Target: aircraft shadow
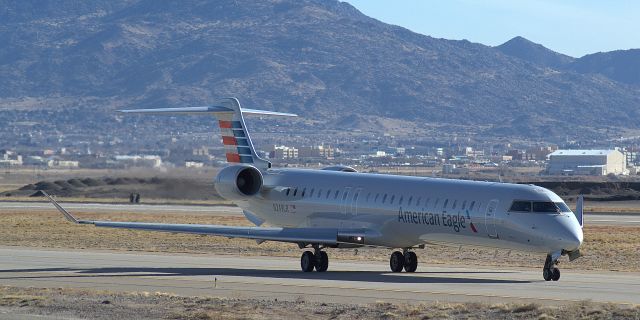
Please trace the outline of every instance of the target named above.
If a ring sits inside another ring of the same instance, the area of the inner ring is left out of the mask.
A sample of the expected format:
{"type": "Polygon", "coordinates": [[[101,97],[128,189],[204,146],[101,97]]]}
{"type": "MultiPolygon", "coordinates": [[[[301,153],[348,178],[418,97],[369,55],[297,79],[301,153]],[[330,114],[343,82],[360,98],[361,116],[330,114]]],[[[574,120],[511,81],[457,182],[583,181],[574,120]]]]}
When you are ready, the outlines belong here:
{"type": "Polygon", "coordinates": [[[496,274],[500,272],[453,272],[449,274],[458,274],[462,276],[442,276],[448,272],[417,272],[412,274],[370,271],[329,271],[321,273],[315,272],[304,273],[300,271],[284,270],[273,270],[226,268],[175,268],[169,267],[165,268],[147,267],[104,267],[100,268],[45,268],[0,270],[0,273],[27,273],[50,272],[73,272],[73,274],[53,275],[31,275],[4,277],[0,277],[0,279],[22,279],[88,277],[134,277],[143,276],[166,277],[168,281],[173,276],[236,276],[281,279],[332,280],[341,281],[387,283],[426,283],[433,283],[502,284],[530,283],[533,281],[487,278],[464,278],[462,274],[496,274]]]}

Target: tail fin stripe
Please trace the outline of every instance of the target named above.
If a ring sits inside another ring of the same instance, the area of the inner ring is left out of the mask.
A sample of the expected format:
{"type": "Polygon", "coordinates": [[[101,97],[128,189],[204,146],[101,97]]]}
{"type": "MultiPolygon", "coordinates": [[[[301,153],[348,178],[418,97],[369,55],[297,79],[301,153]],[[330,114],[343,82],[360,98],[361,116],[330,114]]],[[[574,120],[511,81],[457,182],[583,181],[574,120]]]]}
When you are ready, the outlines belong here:
{"type": "Polygon", "coordinates": [[[242,155],[246,155],[250,156],[252,155],[251,150],[249,147],[237,147],[238,153],[238,154],[242,155]]]}
{"type": "Polygon", "coordinates": [[[234,130],[233,133],[234,137],[246,138],[244,137],[246,137],[246,133],[243,131],[238,131],[234,130]]]}
{"type": "Polygon", "coordinates": [[[232,127],[232,121],[219,120],[219,127],[222,129],[231,129],[232,127]]]}
{"type": "Polygon", "coordinates": [[[239,154],[230,153],[226,153],[226,158],[228,162],[231,162],[236,163],[240,162],[240,158],[239,154]]]}
{"type": "Polygon", "coordinates": [[[238,145],[238,142],[236,138],[228,136],[222,136],[223,144],[226,145],[238,145]]]}
{"type": "Polygon", "coordinates": [[[253,158],[252,156],[243,156],[241,155],[240,157],[241,161],[239,162],[244,163],[254,163],[253,158]]]}

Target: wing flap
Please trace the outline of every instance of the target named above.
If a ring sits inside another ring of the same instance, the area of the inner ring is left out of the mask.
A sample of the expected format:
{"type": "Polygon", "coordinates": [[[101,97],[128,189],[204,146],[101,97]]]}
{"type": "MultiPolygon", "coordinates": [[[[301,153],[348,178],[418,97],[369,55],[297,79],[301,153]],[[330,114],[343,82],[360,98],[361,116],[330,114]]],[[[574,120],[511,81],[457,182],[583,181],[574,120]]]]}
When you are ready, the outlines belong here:
{"type": "Polygon", "coordinates": [[[211,225],[187,224],[139,223],[135,222],[91,221],[97,227],[119,228],[140,230],[210,235],[221,236],[232,238],[242,238],[260,240],[299,243],[318,243],[332,245],[337,244],[337,229],[327,228],[284,228],[250,227],[211,225]]]}

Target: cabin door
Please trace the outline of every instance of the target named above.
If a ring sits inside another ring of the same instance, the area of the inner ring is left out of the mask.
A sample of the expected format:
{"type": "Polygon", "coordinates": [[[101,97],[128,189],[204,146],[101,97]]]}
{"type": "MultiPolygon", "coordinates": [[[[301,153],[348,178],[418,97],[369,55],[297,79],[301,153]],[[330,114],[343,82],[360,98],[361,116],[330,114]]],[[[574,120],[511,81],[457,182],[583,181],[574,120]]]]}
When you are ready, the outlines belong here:
{"type": "Polygon", "coordinates": [[[498,238],[498,236],[496,226],[496,212],[498,204],[498,200],[491,200],[488,204],[486,210],[485,219],[485,223],[488,235],[491,238],[498,238]]]}
{"type": "Polygon", "coordinates": [[[346,187],[340,199],[340,212],[345,215],[349,213],[351,204],[350,197],[352,189],[351,187],[346,187]]]}
{"type": "Polygon", "coordinates": [[[359,199],[362,188],[357,188],[354,193],[352,198],[350,211],[351,215],[357,215],[358,213],[358,199],[359,199]]]}

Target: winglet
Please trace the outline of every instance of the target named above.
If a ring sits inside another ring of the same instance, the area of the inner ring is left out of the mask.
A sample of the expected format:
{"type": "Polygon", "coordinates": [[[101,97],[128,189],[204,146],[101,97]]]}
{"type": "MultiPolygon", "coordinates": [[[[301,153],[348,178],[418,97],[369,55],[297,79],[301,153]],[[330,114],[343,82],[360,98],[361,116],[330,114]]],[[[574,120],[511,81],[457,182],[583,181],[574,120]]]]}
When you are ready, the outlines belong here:
{"type": "Polygon", "coordinates": [[[583,219],[584,203],[584,197],[583,195],[579,195],[576,205],[575,215],[581,227],[583,227],[583,223],[584,217],[583,219]]]}
{"type": "Polygon", "coordinates": [[[61,212],[68,221],[69,221],[77,224],[81,222],[78,220],[61,206],[47,193],[45,191],[41,190],[42,194],[49,199],[52,204],[61,212]]]}

